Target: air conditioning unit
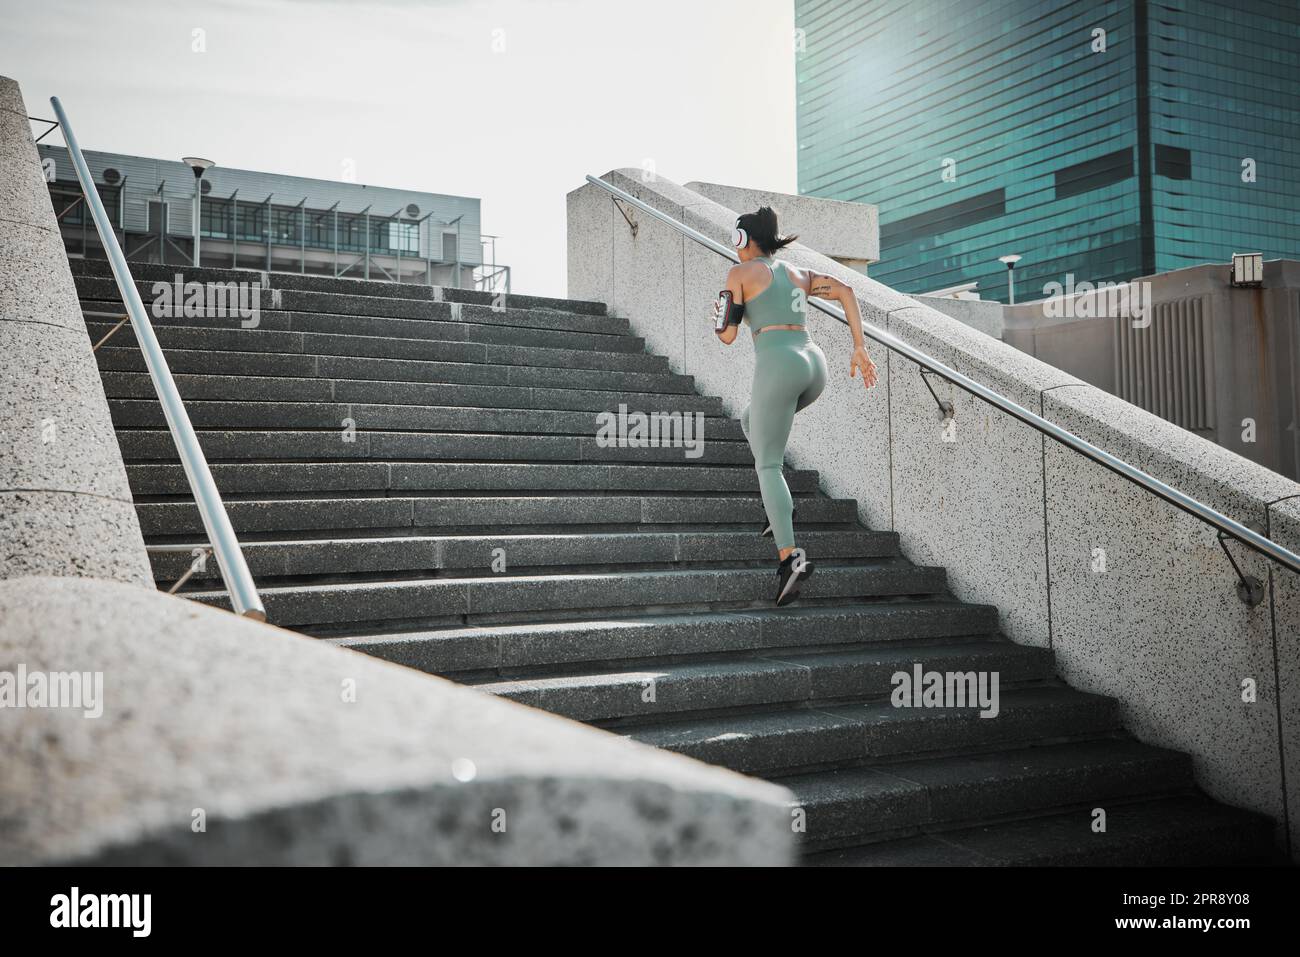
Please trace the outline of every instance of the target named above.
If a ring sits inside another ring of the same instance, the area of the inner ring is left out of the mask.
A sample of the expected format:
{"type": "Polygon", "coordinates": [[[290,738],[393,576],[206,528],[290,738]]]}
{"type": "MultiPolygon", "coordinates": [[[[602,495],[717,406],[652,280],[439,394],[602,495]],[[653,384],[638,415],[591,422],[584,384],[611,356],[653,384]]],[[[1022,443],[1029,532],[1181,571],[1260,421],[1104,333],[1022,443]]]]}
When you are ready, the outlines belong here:
{"type": "Polygon", "coordinates": [[[1232,258],[1232,265],[1230,285],[1235,287],[1242,286],[1257,286],[1262,283],[1263,275],[1263,253],[1233,253],[1232,258]]]}

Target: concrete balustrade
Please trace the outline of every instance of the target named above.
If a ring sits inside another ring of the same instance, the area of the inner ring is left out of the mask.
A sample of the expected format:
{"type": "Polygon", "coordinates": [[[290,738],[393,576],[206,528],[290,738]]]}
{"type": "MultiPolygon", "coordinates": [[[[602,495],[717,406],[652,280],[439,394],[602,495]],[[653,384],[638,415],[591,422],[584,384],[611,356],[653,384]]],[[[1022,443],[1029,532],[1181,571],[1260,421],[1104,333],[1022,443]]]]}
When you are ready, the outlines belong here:
{"type": "MultiPolygon", "coordinates": [[[[1277,822],[1279,845],[1300,845],[1300,577],[1229,541],[1229,548],[1246,574],[1265,581],[1265,600],[1254,609],[1238,600],[1236,577],[1211,528],[934,375],[934,390],[956,408],[948,429],[915,364],[867,341],[882,378],[870,393],[848,375],[851,337],[840,322],[810,309],[810,329],[828,357],[832,377],[822,398],[797,418],[786,461],[797,468],[817,469],[829,495],[857,499],[864,524],[898,531],[906,555],[918,563],[946,566],[953,591],[962,600],[995,604],[1005,633],[1019,643],[1054,649],[1061,676],[1077,688],[1118,698],[1128,727],[1144,741],[1192,753],[1199,785],[1217,799],[1268,814],[1277,822]]],[[[855,289],[864,319],[1186,493],[1300,551],[1300,485],[1086,384],[797,243],[779,255],[789,262],[840,278],[855,289]]],[[[737,416],[748,400],[753,354],[747,333],[728,349],[712,333],[710,308],[730,263],[637,209],[625,211],[637,225],[636,236],[607,192],[586,183],[568,195],[568,295],[603,301],[678,372],[694,376],[699,391],[722,397],[729,413],[737,416]]],[[[738,212],[662,177],[647,180],[640,169],[620,169],[602,178],[726,245],[738,212]]],[[[800,233],[795,215],[781,217],[782,231],[800,233]]]]}
{"type": "Polygon", "coordinates": [[[63,245],[18,84],[0,76],[0,360],[5,370],[0,382],[0,578],[51,574],[111,579],[152,587],[152,578],[124,468],[63,245]]]}

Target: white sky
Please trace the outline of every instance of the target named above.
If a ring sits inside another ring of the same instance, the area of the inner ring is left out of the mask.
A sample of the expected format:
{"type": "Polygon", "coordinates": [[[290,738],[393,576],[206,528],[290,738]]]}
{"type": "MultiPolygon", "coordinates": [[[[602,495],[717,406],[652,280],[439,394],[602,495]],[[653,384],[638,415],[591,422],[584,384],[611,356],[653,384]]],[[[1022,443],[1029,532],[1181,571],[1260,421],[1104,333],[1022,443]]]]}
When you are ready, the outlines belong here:
{"type": "Polygon", "coordinates": [[[565,294],[565,195],[590,174],[652,161],[658,174],[680,183],[696,179],[789,192],[796,191],[793,0],[333,0],[0,0],[0,72],[19,81],[30,114],[50,116],[49,96],[60,96],[84,148],[154,157],[209,156],[225,166],[341,180],[344,160],[352,160],[359,183],[481,197],[484,233],[498,233],[497,260],[512,266],[515,293],[565,294]],[[206,53],[191,52],[192,30],[206,31],[206,53]]]}

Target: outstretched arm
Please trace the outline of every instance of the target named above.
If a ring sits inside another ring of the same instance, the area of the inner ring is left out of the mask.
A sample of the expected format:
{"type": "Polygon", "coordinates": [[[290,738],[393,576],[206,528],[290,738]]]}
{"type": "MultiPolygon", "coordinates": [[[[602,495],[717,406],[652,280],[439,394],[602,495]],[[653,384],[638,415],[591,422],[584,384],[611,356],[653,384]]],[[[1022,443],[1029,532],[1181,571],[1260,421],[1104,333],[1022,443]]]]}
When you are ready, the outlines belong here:
{"type": "Polygon", "coordinates": [[[809,271],[809,294],[825,300],[838,302],[843,309],[848,322],[854,345],[850,368],[851,377],[861,373],[864,386],[870,389],[877,381],[876,369],[865,348],[860,310],[855,294],[850,286],[833,277],[809,271]]]}

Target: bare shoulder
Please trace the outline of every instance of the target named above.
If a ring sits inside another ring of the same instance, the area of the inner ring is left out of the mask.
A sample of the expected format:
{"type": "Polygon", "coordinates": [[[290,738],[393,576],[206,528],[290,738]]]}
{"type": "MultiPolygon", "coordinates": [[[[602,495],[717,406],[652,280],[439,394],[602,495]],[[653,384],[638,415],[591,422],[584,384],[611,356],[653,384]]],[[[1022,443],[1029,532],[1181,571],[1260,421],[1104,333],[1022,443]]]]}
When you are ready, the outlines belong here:
{"type": "Polygon", "coordinates": [[[743,288],[754,284],[765,278],[766,270],[761,264],[752,261],[735,264],[730,269],[727,276],[727,286],[735,288],[743,288]]]}
{"type": "Polygon", "coordinates": [[[785,263],[785,267],[794,284],[805,291],[808,291],[813,278],[816,274],[812,271],[808,269],[797,267],[789,263],[785,263]]]}

